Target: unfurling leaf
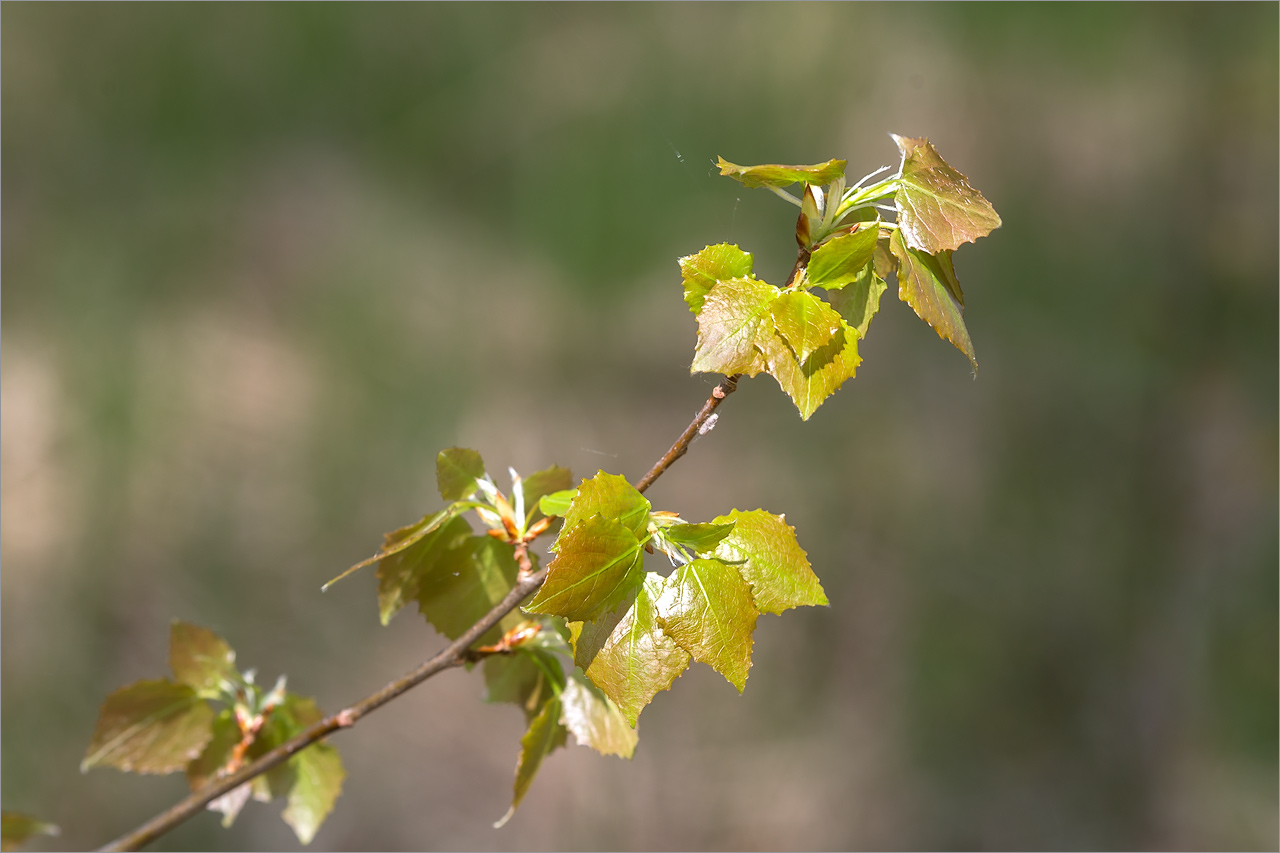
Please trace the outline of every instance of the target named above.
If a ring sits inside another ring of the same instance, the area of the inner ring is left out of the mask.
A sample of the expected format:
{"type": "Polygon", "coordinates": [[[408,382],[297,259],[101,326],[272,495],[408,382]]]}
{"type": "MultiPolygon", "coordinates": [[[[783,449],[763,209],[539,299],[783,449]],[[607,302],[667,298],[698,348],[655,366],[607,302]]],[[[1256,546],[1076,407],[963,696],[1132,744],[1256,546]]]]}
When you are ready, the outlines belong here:
{"type": "Polygon", "coordinates": [[[963,295],[953,269],[950,251],[942,251],[933,256],[906,246],[899,229],[891,239],[891,249],[898,262],[899,298],[909,304],[919,316],[933,327],[940,337],[951,342],[968,357],[976,370],[977,364],[972,343],[963,318],[963,295]]]}
{"type": "MultiPolygon", "coordinates": [[[[513,588],[518,570],[514,555],[514,546],[487,536],[468,536],[449,548],[441,551],[429,566],[424,563],[419,575],[417,598],[420,611],[435,628],[451,639],[457,639],[501,601],[513,588]]],[[[517,611],[512,611],[479,639],[480,643],[491,643],[523,619],[517,611]]],[[[530,554],[530,560],[534,562],[537,556],[530,554]]]]}
{"type": "Polygon", "coordinates": [[[690,548],[697,552],[704,552],[712,550],[716,545],[730,533],[734,524],[698,523],[696,524],[675,524],[662,529],[662,535],[670,542],[690,548]]]}
{"type": "Polygon", "coordinates": [[[730,375],[739,373],[754,376],[767,368],[762,351],[774,333],[768,310],[782,292],[777,288],[758,280],[738,278],[719,282],[706,296],[698,318],[699,332],[690,372],[710,372],[730,375]]]}
{"type": "Polygon", "coordinates": [[[749,188],[768,186],[782,188],[798,182],[814,185],[824,185],[830,183],[843,175],[847,160],[831,160],[821,164],[811,165],[780,165],[774,164],[743,167],[718,158],[718,164],[721,176],[730,176],[749,188]]]}
{"type": "Polygon", "coordinates": [[[715,559],[698,559],[678,568],[667,580],[657,606],[657,620],[663,632],[695,659],[711,665],[742,693],[751,664],[752,634],[759,614],[753,603],[750,588],[737,568],[715,559]]]}
{"type": "Polygon", "coordinates": [[[522,749],[517,764],[512,805],[507,813],[495,824],[495,828],[500,828],[512,817],[528,790],[543,759],[553,751],[565,744],[567,731],[560,722],[561,704],[559,697],[554,697],[545,702],[540,711],[532,720],[527,731],[521,740],[522,749]]]}
{"type": "Polygon", "coordinates": [[[895,195],[899,227],[909,247],[934,255],[944,250],[956,250],[963,242],[972,242],[1001,226],[1001,219],[987,200],[969,184],[967,178],[944,161],[927,139],[914,139],[891,134],[903,157],[898,189],[895,195]]]}
{"type": "Polygon", "coordinates": [[[708,246],[695,255],[679,258],[679,263],[684,284],[684,298],[692,313],[696,315],[701,311],[706,294],[720,281],[739,278],[752,279],[753,256],[732,244],[718,244],[708,246]]]}
{"type": "Polygon", "coordinates": [[[477,481],[485,477],[485,467],[479,452],[470,449],[453,447],[440,451],[437,457],[437,479],[439,492],[445,501],[458,501],[470,498],[478,488],[477,481]]]}
{"type": "Polygon", "coordinates": [[[39,820],[22,813],[4,811],[0,816],[0,851],[15,851],[30,838],[37,835],[56,836],[61,832],[57,825],[39,820]]]}
{"type": "Polygon", "coordinates": [[[203,627],[174,620],[171,626],[170,651],[170,666],[177,682],[192,687],[201,698],[216,698],[225,693],[228,686],[232,686],[239,682],[240,677],[234,666],[235,652],[223,638],[203,627]]]}
{"type": "Polygon", "coordinates": [[[309,844],[324,821],[332,810],[335,802],[341,791],[345,770],[337,749],[322,742],[311,745],[289,760],[294,772],[294,783],[288,794],[288,804],[282,815],[284,821],[291,827],[302,844],[309,844]]]}
{"type": "Polygon", "coordinates": [[[886,281],[877,271],[875,264],[866,265],[851,285],[831,293],[830,304],[858,334],[859,340],[865,340],[870,321],[878,311],[880,299],[887,287],[886,281]]]}
{"type": "Polygon", "coordinates": [[[791,397],[803,420],[808,420],[819,406],[848,379],[853,377],[861,360],[857,350],[857,333],[842,320],[829,306],[819,303],[840,322],[840,327],[832,337],[803,360],[799,360],[791,345],[780,333],[775,335],[768,350],[768,368],[783,390],[791,397]]]}
{"type": "Polygon", "coordinates": [[[871,263],[880,228],[872,224],[851,233],[834,238],[824,243],[812,253],[805,273],[809,285],[822,287],[830,291],[836,290],[855,280],[861,271],[871,263]]]}
{"type": "Polygon", "coordinates": [[[714,553],[717,558],[734,564],[741,575],[751,586],[751,593],[756,608],[762,613],[779,614],[790,608],[807,605],[828,605],[828,600],[817,577],[813,572],[805,553],[796,540],[795,529],[781,517],[759,510],[743,512],[736,509],[727,515],[714,519],[718,523],[735,522],[734,530],[719,544],[714,553]]]}
{"type": "Polygon", "coordinates": [[[568,510],[577,492],[576,488],[559,491],[544,496],[538,501],[539,510],[546,516],[563,516],[568,510]]]}
{"type": "Polygon", "coordinates": [[[642,579],[641,545],[634,532],[617,521],[596,515],[571,527],[566,519],[566,530],[557,541],[557,555],[548,568],[548,575],[542,587],[524,609],[529,612],[558,615],[574,621],[593,620],[613,609],[642,579]]]}
{"type": "MultiPolygon", "coordinates": [[[[541,507],[542,499],[572,489],[572,476],[570,470],[557,466],[552,467],[536,472],[523,479],[520,485],[523,495],[523,504],[527,514],[532,513],[530,521],[536,520],[540,511],[542,515],[548,515],[541,507]]],[[[562,513],[549,513],[554,516],[562,513]]]]}
{"type": "Polygon", "coordinates": [[[411,531],[412,544],[404,548],[398,541],[381,560],[377,572],[379,582],[378,599],[381,623],[385,626],[400,608],[418,597],[422,579],[433,571],[438,561],[473,534],[466,520],[455,515],[455,505],[431,518],[425,525],[425,534],[416,528],[406,528],[388,535],[388,539],[406,530],[411,531]]]}
{"type": "MultiPolygon", "coordinates": [[[[583,482],[579,487],[571,505],[564,515],[562,537],[578,524],[598,514],[608,519],[617,521],[630,530],[639,538],[645,536],[651,504],[624,477],[599,471],[596,476],[583,482]]],[[[552,549],[559,551],[558,542],[552,549]]]]}
{"type": "Polygon", "coordinates": [[[99,765],[107,765],[129,772],[165,774],[180,770],[199,755],[212,737],[213,710],[190,686],[162,679],[138,682],[115,691],[105,701],[101,709],[93,737],[81,766],[82,772],[99,765]]]}
{"type": "Polygon", "coordinates": [[[618,707],[629,724],[634,727],[640,713],[658,692],[669,689],[672,683],[689,665],[690,655],[662,631],[657,622],[656,600],[661,594],[666,579],[654,573],[647,573],[643,583],[611,613],[594,622],[574,622],[569,624],[575,662],[586,674],[618,707]]]}
{"type": "Polygon", "coordinates": [[[619,708],[597,687],[578,675],[574,675],[567,680],[561,693],[562,711],[561,722],[575,737],[580,745],[588,746],[604,755],[615,755],[628,759],[633,756],[638,738],[635,730],[627,721],[619,708]]]}

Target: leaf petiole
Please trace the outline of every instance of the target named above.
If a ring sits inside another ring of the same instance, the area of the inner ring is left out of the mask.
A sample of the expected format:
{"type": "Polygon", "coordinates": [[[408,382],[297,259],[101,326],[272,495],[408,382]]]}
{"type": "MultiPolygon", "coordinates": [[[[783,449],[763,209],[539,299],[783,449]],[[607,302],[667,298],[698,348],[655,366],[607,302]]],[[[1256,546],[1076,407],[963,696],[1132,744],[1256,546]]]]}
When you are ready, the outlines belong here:
{"type": "Polygon", "coordinates": [[[765,187],[778,196],[798,207],[802,207],[802,201],[781,188],[766,184],[765,187]]]}

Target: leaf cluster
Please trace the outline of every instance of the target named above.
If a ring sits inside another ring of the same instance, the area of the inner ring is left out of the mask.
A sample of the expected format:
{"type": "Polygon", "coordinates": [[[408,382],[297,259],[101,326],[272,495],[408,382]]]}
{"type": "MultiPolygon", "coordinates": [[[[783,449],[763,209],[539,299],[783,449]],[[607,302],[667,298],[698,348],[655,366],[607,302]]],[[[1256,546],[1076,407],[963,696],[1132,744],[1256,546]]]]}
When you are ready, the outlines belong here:
{"type": "MultiPolygon", "coordinates": [[[[277,747],[324,717],[312,699],[286,691],[283,676],[269,692],[256,685],[253,671],[239,672],[235,666],[235,652],[220,636],[200,626],[174,621],[170,635],[170,667],[174,677],[136,682],[112,693],[105,700],[81,768],[83,773],[96,766],[109,766],[129,772],[161,775],[183,770],[193,792],[277,747]]],[[[332,809],[346,774],[336,748],[319,742],[278,767],[211,802],[209,808],[224,814],[223,826],[230,826],[250,797],[265,802],[281,796],[288,801],[282,817],[303,844],[308,844],[332,809]]]]}

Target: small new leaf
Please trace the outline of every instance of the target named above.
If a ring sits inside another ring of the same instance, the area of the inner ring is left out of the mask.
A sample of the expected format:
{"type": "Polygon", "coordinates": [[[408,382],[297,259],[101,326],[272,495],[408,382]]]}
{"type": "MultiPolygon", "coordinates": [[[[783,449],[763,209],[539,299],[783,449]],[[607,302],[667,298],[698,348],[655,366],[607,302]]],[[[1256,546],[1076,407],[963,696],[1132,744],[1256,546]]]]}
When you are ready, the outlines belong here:
{"type": "MultiPolygon", "coordinates": [[[[561,537],[578,524],[598,514],[605,518],[617,521],[630,530],[638,537],[645,536],[651,504],[624,477],[600,471],[591,480],[584,480],[578,489],[570,507],[563,515],[564,521],[561,537]]],[[[559,550],[559,542],[552,550],[559,550]]]]}
{"type": "Polygon", "coordinates": [[[667,690],[689,665],[690,656],[659,628],[655,603],[663,589],[666,580],[660,575],[647,572],[643,584],[613,612],[594,622],[574,622],[569,624],[575,662],[595,685],[615,702],[630,726],[634,727],[640,713],[658,692],[667,690]]]}
{"type": "Polygon", "coordinates": [[[544,758],[557,748],[565,744],[567,732],[564,726],[560,723],[561,703],[557,696],[545,702],[538,714],[534,717],[521,741],[522,748],[517,764],[512,805],[508,811],[494,826],[499,829],[512,817],[528,790],[544,758]]]}
{"type": "Polygon", "coordinates": [[[753,603],[750,587],[735,567],[715,559],[698,559],[680,567],[667,580],[662,596],[657,603],[657,620],[663,631],[695,659],[711,665],[742,693],[751,663],[752,635],[759,612],[753,603]]]}
{"type": "Polygon", "coordinates": [[[284,821],[291,827],[302,844],[309,844],[331,811],[341,790],[346,771],[337,750],[329,744],[321,742],[311,745],[290,759],[294,774],[294,781],[288,795],[288,804],[282,815],[284,821]]]}
{"type": "Polygon", "coordinates": [[[178,683],[190,686],[201,698],[216,698],[225,693],[227,686],[236,684],[239,680],[239,675],[234,666],[235,652],[223,638],[203,627],[174,620],[171,626],[170,653],[170,667],[178,683]]]}
{"type": "Polygon", "coordinates": [[[891,249],[899,263],[898,278],[900,299],[910,305],[919,317],[931,325],[941,338],[949,341],[968,357],[976,370],[977,364],[972,343],[963,318],[963,295],[953,269],[950,251],[944,250],[933,256],[912,248],[905,243],[899,229],[891,237],[891,249]]]}
{"type": "Polygon", "coordinates": [[[538,502],[539,510],[546,516],[565,516],[578,490],[574,488],[555,492],[544,496],[538,502]]]}
{"type": "Polygon", "coordinates": [[[831,160],[821,164],[811,165],[780,165],[774,164],[743,167],[718,158],[718,164],[721,176],[730,176],[749,188],[768,186],[782,188],[798,182],[813,185],[824,185],[830,183],[843,175],[847,160],[831,160]]]}
{"type": "Polygon", "coordinates": [[[813,572],[805,553],[796,540],[795,529],[781,517],[759,510],[745,512],[734,509],[730,514],[714,519],[718,523],[735,523],[734,529],[716,548],[715,557],[734,564],[737,570],[750,585],[754,604],[761,613],[779,614],[790,608],[806,605],[828,605],[828,600],[817,577],[813,572]]]}
{"type": "Polygon", "coordinates": [[[895,197],[900,231],[905,234],[907,245],[931,255],[947,250],[956,250],[963,242],[972,242],[1001,226],[1001,219],[987,200],[969,184],[967,178],[944,161],[927,139],[914,139],[891,134],[902,154],[901,176],[895,197]]]}
{"type": "Polygon", "coordinates": [[[188,685],[160,679],[135,683],[111,693],[102,706],[92,739],[81,767],[82,772],[99,765],[112,766],[128,772],[166,774],[182,769],[200,754],[212,737],[213,709],[188,685]]]}
{"type": "Polygon", "coordinates": [[[870,264],[863,268],[850,286],[845,287],[830,294],[830,304],[858,334],[859,340],[865,340],[869,324],[878,310],[881,296],[887,288],[887,284],[883,277],[878,273],[874,264],[870,264]]]}
{"type": "Polygon", "coordinates": [[[471,497],[478,490],[477,481],[485,477],[485,467],[479,452],[469,449],[453,447],[440,451],[437,457],[437,478],[439,491],[444,500],[449,501],[464,500],[471,497]]]}
{"type": "Polygon", "coordinates": [[[694,524],[675,524],[662,529],[662,535],[670,542],[690,548],[696,552],[706,552],[711,550],[733,530],[733,524],[703,523],[694,524]]]}
{"type": "Polygon", "coordinates": [[[0,813],[0,851],[15,851],[30,838],[37,835],[56,836],[61,832],[57,825],[39,820],[26,814],[6,811],[0,813]]]}
{"type": "Polygon", "coordinates": [[[791,397],[803,420],[808,420],[819,406],[848,379],[853,377],[861,360],[857,350],[857,332],[842,321],[834,311],[824,304],[824,308],[840,321],[840,328],[828,341],[801,361],[791,345],[780,333],[774,335],[768,350],[768,368],[783,390],[791,397]]]}
{"type": "Polygon", "coordinates": [[[770,305],[782,294],[778,288],[758,280],[738,278],[718,282],[706,296],[698,318],[699,332],[690,372],[710,372],[728,375],[739,373],[754,376],[767,368],[762,352],[773,332],[769,316],[770,305]]]}
{"type": "Polygon", "coordinates": [[[615,608],[642,579],[641,545],[634,532],[615,520],[596,515],[586,520],[567,528],[557,541],[557,555],[548,568],[548,575],[542,587],[524,609],[529,612],[558,615],[574,621],[593,620],[615,608]]]}
{"type": "Polygon", "coordinates": [[[707,293],[720,281],[738,278],[752,279],[753,259],[752,255],[731,244],[714,244],[706,247],[698,254],[679,258],[679,263],[684,284],[684,298],[692,313],[696,315],[701,311],[707,293]]]}
{"type": "Polygon", "coordinates": [[[547,513],[541,508],[542,499],[563,492],[572,488],[571,470],[557,466],[551,467],[534,473],[523,479],[520,486],[523,494],[523,504],[528,514],[536,508],[538,512],[533,512],[530,521],[535,521],[540,511],[544,515],[558,515],[562,513],[547,513]]]}
{"type": "Polygon", "coordinates": [[[628,722],[617,705],[596,686],[577,674],[575,669],[575,674],[567,680],[561,693],[562,710],[561,723],[574,734],[579,745],[588,746],[604,755],[615,755],[628,759],[632,757],[638,740],[637,732],[628,722]]]}
{"type": "Polygon", "coordinates": [[[812,253],[806,271],[806,277],[809,285],[822,287],[830,291],[836,290],[855,280],[861,271],[871,263],[879,232],[879,227],[873,225],[827,241],[812,253]]]}

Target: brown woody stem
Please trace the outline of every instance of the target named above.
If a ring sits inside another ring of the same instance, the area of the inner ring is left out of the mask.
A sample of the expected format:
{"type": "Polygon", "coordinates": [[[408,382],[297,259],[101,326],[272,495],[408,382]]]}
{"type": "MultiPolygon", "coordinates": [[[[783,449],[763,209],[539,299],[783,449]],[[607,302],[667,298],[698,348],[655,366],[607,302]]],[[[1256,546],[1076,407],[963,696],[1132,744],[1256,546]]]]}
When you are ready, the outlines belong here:
{"type": "Polygon", "coordinates": [[[686,453],[689,446],[700,430],[723,400],[735,390],[742,374],[735,374],[725,378],[712,392],[709,398],[687,428],[667,452],[635,486],[638,491],[643,492],[672,464],[686,453]]]}

